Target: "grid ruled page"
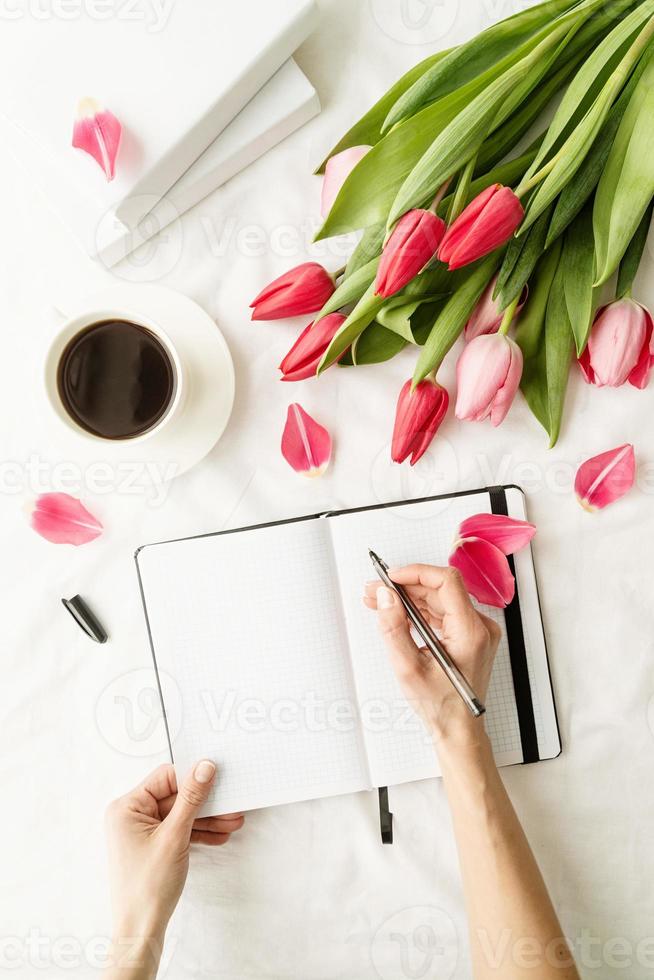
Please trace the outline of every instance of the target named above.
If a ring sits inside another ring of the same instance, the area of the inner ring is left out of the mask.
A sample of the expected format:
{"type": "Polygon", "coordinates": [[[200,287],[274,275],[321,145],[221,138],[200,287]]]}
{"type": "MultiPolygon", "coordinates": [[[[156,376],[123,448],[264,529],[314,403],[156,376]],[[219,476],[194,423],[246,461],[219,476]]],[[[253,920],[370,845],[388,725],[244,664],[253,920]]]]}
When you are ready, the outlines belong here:
{"type": "Polygon", "coordinates": [[[202,813],[231,812],[371,788],[356,712],[353,684],[327,521],[312,520],[149,546],[139,552],[138,563],[158,670],[170,675],[180,694],[182,722],[179,731],[170,731],[174,761],[182,774],[200,757],[215,760],[219,771],[215,792],[202,813]]]}
{"type": "MultiPolygon", "coordinates": [[[[491,510],[488,492],[334,516],[329,520],[339,573],[342,598],[368,759],[373,785],[390,785],[439,774],[433,748],[425,729],[404,698],[390,666],[373,614],[361,602],[364,583],[376,577],[367,552],[372,547],[390,566],[414,563],[446,565],[458,525],[466,517],[491,510]]],[[[521,762],[523,757],[503,611],[485,606],[478,607],[501,626],[502,634],[487,699],[486,724],[499,764],[521,762]]],[[[533,691],[537,727],[542,714],[538,709],[538,691],[533,691]]]]}

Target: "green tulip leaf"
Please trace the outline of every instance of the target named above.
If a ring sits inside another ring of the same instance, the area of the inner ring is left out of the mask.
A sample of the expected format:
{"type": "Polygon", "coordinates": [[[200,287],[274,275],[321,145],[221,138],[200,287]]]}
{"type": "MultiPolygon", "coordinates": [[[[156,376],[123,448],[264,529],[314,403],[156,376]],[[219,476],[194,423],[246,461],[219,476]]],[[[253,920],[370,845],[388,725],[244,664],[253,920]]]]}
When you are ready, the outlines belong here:
{"type": "MultiPolygon", "coordinates": [[[[607,72],[611,73],[625,46],[651,15],[654,10],[654,0],[647,0],[620,21],[590,54],[567,89],[559,106],[538,154],[528,174],[528,178],[535,174],[559,141],[565,138],[574,124],[596,98],[598,94],[598,87],[603,84],[607,72]]],[[[622,4],[623,9],[631,6],[627,0],[622,4]]],[[[617,4],[613,3],[608,6],[614,9],[617,4]]]]}
{"type": "Polygon", "coordinates": [[[631,98],[623,117],[597,189],[593,216],[597,259],[597,286],[605,283],[616,270],[636,232],[654,195],[654,127],[651,122],[654,117],[654,59],[650,59],[647,64],[631,98]]]}
{"type": "Polygon", "coordinates": [[[398,333],[388,329],[375,320],[365,329],[353,343],[351,359],[353,364],[360,365],[379,363],[389,360],[406,347],[407,341],[398,333]]]}
{"type": "Polygon", "coordinates": [[[398,97],[387,116],[384,126],[385,130],[414,114],[426,105],[441,98],[514,52],[520,43],[530,37],[562,12],[568,11],[578,0],[550,0],[499,22],[476,36],[470,41],[448,52],[445,57],[422,73],[419,78],[398,97]]]}
{"type": "Polygon", "coordinates": [[[647,208],[639,226],[626,251],[620,264],[616,292],[616,296],[619,300],[630,293],[646,246],[654,208],[654,199],[647,208]]]}
{"type": "Polygon", "coordinates": [[[345,278],[347,279],[362,267],[380,256],[385,236],[385,221],[366,229],[357,245],[354,249],[347,263],[345,271],[345,278]]]}
{"type": "Polygon", "coordinates": [[[562,259],[564,292],[568,318],[575,341],[577,356],[581,355],[585,347],[592,323],[596,302],[596,291],[593,286],[595,278],[595,251],[591,208],[586,206],[566,233],[562,259]]]}

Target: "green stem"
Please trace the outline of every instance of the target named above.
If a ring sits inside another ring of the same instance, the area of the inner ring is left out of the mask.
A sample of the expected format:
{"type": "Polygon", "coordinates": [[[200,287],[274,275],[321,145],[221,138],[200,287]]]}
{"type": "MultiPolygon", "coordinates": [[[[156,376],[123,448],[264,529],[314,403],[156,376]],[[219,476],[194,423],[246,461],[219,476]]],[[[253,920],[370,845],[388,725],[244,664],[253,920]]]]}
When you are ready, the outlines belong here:
{"type": "Polygon", "coordinates": [[[476,153],[467,163],[460,173],[456,189],[449,207],[446,222],[448,225],[452,224],[461,213],[466,205],[475,168],[477,159],[476,153]]]}
{"type": "MultiPolygon", "coordinates": [[[[607,81],[597,98],[605,102],[608,111],[628,79],[635,65],[640,58],[649,42],[654,35],[654,16],[652,16],[607,81]]],[[[528,180],[521,183],[515,192],[518,197],[522,197],[544,180],[554,168],[562,157],[569,151],[569,144],[574,135],[574,131],[556,154],[536,173],[528,180]]]]}
{"type": "Polygon", "coordinates": [[[520,292],[505,310],[502,322],[499,328],[498,333],[502,335],[506,335],[514,318],[515,314],[520,298],[520,292]]]}

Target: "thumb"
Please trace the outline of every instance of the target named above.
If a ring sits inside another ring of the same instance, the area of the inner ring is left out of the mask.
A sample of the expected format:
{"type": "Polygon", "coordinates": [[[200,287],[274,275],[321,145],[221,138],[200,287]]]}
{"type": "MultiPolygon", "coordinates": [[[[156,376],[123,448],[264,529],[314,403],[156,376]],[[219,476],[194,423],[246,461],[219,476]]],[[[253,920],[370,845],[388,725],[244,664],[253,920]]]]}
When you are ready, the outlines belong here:
{"type": "Polygon", "coordinates": [[[391,589],[381,585],[376,592],[379,627],[390,654],[393,666],[397,672],[403,674],[412,673],[419,662],[419,651],[411,636],[409,625],[405,610],[397,594],[391,589]]]}
{"type": "Polygon", "coordinates": [[[195,820],[200,809],[207,800],[216,774],[216,764],[208,759],[197,762],[192,772],[188,774],[179,788],[175,802],[165,822],[175,826],[179,831],[188,833],[189,838],[195,820]]]}

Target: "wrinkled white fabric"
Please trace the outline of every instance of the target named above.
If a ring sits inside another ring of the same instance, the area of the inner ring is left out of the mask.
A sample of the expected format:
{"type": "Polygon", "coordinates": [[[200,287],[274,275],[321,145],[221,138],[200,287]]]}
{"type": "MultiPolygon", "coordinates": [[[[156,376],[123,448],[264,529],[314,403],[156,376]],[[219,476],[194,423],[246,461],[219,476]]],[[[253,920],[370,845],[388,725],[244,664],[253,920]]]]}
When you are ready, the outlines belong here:
{"type": "MultiPolygon", "coordinates": [[[[473,1],[423,4],[390,0],[322,0],[322,26],[298,53],[298,61],[317,87],[324,107],[320,116],[212,196],[117,273],[130,280],[160,282],[189,294],[215,318],[231,347],[237,374],[236,403],[227,432],[205,461],[155,495],[124,486],[82,487],[74,469],[60,469],[34,417],[32,391],[40,383],[42,351],[54,326],[50,308],[63,292],[91,289],[101,280],[8,155],[0,156],[2,290],[2,616],[3,648],[0,846],[3,872],[0,954],[22,980],[49,976],[95,978],[110,924],[102,818],[104,806],[166,757],[133,561],[134,548],[145,542],[307,513],[497,483],[519,483],[527,491],[529,516],[539,526],[534,547],[564,750],[556,761],[504,771],[504,778],[544,873],[567,935],[584,943],[582,974],[589,977],[646,980],[654,968],[651,882],[654,878],[654,619],[652,593],[654,387],[598,390],[573,373],[560,442],[553,451],[520,397],[500,428],[447,419],[434,446],[414,470],[389,463],[395,400],[415,361],[413,350],[380,367],[330,370],[319,382],[280,385],[276,367],[306,321],[251,324],[246,306],[265,283],[294,264],[314,256],[335,270],[351,246],[335,242],[308,247],[319,220],[320,182],[310,172],[342,132],[412,63],[524,7],[525,3],[473,1]],[[30,531],[22,507],[35,491],[34,460],[44,463],[43,484],[78,494],[107,528],[101,540],[79,549],[49,545],[30,531]],[[583,512],[571,492],[574,473],[582,458],[633,441],[639,463],[637,487],[600,515],[583,512]],[[334,463],[319,481],[303,481],[281,459],[279,442],[288,403],[296,399],[334,434],[334,463]],[[74,628],[59,598],[83,592],[112,634],[107,646],[96,647],[74,628]]],[[[390,790],[397,842],[390,848],[380,844],[376,794],[364,794],[253,812],[228,848],[194,853],[189,884],[170,931],[165,975],[173,980],[267,978],[381,980],[469,978],[466,928],[456,853],[442,784],[430,781],[390,790]]],[[[649,255],[634,292],[640,302],[654,303],[649,255]]],[[[455,352],[439,379],[453,391],[455,352]]]]}

